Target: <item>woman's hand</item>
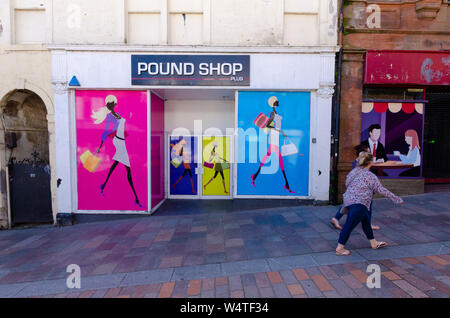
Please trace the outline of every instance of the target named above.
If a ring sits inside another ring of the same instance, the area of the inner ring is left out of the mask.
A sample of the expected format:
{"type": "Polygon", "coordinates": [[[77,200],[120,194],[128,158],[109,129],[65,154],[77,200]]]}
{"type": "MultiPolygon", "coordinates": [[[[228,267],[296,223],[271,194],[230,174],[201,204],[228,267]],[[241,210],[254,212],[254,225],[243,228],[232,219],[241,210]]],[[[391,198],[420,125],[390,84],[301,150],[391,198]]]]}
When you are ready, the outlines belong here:
{"type": "Polygon", "coordinates": [[[97,150],[97,153],[99,153],[101,148],[102,148],[103,142],[103,140],[97,150]]]}

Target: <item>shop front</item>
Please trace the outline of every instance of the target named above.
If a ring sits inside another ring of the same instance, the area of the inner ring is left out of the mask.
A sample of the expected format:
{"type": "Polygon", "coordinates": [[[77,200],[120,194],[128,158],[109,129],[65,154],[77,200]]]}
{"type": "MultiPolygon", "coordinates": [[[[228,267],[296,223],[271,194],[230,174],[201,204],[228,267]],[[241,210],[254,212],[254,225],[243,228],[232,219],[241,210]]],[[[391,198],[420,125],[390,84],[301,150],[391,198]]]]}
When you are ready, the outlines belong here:
{"type": "Polygon", "coordinates": [[[447,162],[450,155],[450,134],[448,129],[449,107],[450,98],[448,86],[450,82],[450,54],[446,52],[404,51],[370,51],[366,52],[361,131],[361,141],[366,143],[376,158],[373,170],[393,191],[402,194],[424,193],[424,183],[439,182],[450,182],[450,167],[447,162]],[[440,105],[432,95],[441,95],[440,105]]]}
{"type": "Polygon", "coordinates": [[[155,212],[166,200],[187,199],[284,199],[329,201],[331,102],[334,83],[334,52],[244,52],[146,52],[96,51],[92,49],[68,48],[53,48],[53,77],[70,84],[55,95],[58,122],[56,130],[59,186],[58,191],[58,215],[77,214],[146,214],[155,212]]]}

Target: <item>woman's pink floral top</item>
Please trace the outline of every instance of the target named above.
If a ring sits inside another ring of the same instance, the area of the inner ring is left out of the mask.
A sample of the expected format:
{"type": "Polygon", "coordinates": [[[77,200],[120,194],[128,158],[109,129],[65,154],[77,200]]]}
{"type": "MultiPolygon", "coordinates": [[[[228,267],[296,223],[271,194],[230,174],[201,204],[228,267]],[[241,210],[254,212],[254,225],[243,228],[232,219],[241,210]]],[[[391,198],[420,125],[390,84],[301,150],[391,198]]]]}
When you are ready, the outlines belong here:
{"type": "Polygon", "coordinates": [[[382,186],[377,176],[368,170],[360,167],[356,167],[347,175],[346,184],[347,189],[343,196],[344,200],[344,206],[349,206],[353,204],[364,204],[369,210],[372,199],[374,193],[379,193],[384,196],[399,204],[403,202],[403,200],[382,186]]]}

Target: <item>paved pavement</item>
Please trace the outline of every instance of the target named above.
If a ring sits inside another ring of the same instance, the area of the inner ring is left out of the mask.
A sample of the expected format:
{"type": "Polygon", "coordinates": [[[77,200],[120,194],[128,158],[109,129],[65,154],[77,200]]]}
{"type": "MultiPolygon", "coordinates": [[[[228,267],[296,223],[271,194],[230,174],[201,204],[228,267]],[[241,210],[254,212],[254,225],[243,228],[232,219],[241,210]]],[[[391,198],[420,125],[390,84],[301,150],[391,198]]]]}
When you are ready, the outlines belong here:
{"type": "Polygon", "coordinates": [[[158,213],[150,217],[75,225],[70,227],[49,227],[4,231],[0,231],[0,297],[284,297],[450,297],[450,192],[405,197],[405,206],[397,207],[385,199],[377,199],[374,203],[373,223],[381,226],[381,230],[375,232],[375,238],[388,242],[389,247],[372,251],[360,227],[352,235],[346,247],[354,252],[348,257],[335,257],[334,252],[339,232],[329,226],[329,220],[336,210],[334,206],[303,206],[232,212],[215,208],[211,203],[206,203],[204,209],[183,204],[173,213],[158,213]],[[81,268],[81,289],[75,290],[66,288],[66,266],[77,263],[81,268]],[[381,288],[369,289],[366,285],[368,264],[378,264],[381,270],[381,288]]]}

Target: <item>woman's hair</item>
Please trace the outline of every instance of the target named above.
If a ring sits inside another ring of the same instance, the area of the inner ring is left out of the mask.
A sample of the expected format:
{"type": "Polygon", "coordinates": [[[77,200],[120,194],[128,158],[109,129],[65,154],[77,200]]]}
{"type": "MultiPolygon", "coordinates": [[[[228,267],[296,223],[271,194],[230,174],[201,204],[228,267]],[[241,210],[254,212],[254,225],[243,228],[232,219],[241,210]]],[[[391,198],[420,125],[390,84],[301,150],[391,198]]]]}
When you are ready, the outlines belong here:
{"type": "Polygon", "coordinates": [[[367,149],[371,149],[365,144],[362,144],[362,143],[354,147],[354,149],[357,157],[360,153],[367,150],[367,149]]]}
{"type": "Polygon", "coordinates": [[[415,146],[416,147],[420,150],[418,134],[417,133],[414,129],[410,129],[405,132],[405,136],[411,137],[412,139],[411,150],[414,150],[415,146]]]}
{"type": "Polygon", "coordinates": [[[103,107],[96,111],[93,110],[92,113],[91,118],[95,119],[94,120],[94,124],[98,124],[102,123],[110,112],[110,111],[107,107],[103,107]]]}
{"type": "Polygon", "coordinates": [[[92,111],[92,113],[91,118],[95,119],[94,124],[99,124],[103,122],[114,107],[117,103],[117,98],[113,95],[108,95],[105,99],[105,107],[103,107],[96,111],[92,111]]]}
{"type": "Polygon", "coordinates": [[[357,160],[358,166],[363,167],[367,167],[373,160],[373,155],[368,152],[363,151],[361,152],[360,152],[358,157],[357,160]]]}

